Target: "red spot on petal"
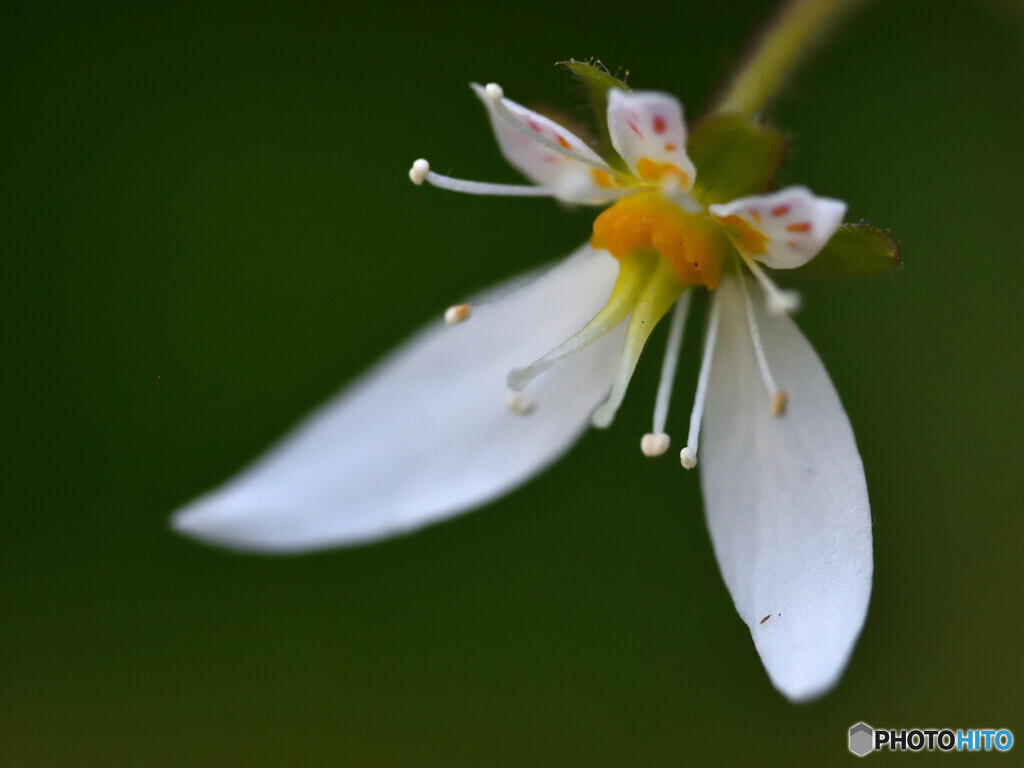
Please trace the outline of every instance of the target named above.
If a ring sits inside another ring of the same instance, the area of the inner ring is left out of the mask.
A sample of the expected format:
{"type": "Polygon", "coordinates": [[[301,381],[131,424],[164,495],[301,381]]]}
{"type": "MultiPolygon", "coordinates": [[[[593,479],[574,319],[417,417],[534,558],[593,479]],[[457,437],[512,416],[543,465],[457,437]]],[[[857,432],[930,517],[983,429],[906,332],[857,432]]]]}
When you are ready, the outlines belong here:
{"type": "Polygon", "coordinates": [[[570,144],[562,135],[558,134],[556,137],[557,142],[562,148],[566,149],[570,149],[570,144]]]}
{"type": "Polygon", "coordinates": [[[774,217],[779,217],[783,216],[788,213],[790,209],[790,205],[783,205],[772,209],[771,214],[774,217]]]}
{"type": "Polygon", "coordinates": [[[807,222],[802,222],[798,223],[791,224],[786,227],[787,231],[794,232],[805,232],[809,231],[812,227],[811,223],[807,222]]]}
{"type": "Polygon", "coordinates": [[[541,126],[536,122],[530,119],[527,124],[529,128],[536,132],[541,132],[541,126]]]}
{"type": "Polygon", "coordinates": [[[627,122],[630,128],[638,137],[643,138],[643,134],[642,133],[636,124],[636,123],[631,120],[627,122]]]}
{"type": "Polygon", "coordinates": [[[656,133],[661,134],[665,131],[666,125],[664,118],[660,116],[655,116],[653,120],[653,127],[656,133]]]}
{"type": "Polygon", "coordinates": [[[677,148],[675,144],[671,143],[666,143],[664,146],[665,151],[668,152],[672,152],[676,150],[677,148]]]}

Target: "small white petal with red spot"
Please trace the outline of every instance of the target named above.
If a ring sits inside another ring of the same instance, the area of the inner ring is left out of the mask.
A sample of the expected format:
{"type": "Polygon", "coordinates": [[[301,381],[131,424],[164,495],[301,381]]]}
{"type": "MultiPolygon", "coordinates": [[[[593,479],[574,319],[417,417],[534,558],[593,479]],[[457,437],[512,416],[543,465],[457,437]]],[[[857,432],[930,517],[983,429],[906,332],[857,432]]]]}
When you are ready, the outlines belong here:
{"type": "Polygon", "coordinates": [[[583,140],[559,124],[506,98],[502,88],[493,82],[483,86],[472,84],[473,89],[484,105],[502,153],[511,164],[549,194],[567,202],[587,204],[605,204],[622,195],[620,191],[611,188],[610,179],[614,172],[583,140]]]}
{"type": "MultiPolygon", "coordinates": [[[[724,204],[714,204],[708,207],[711,213],[722,220],[735,215],[766,239],[761,251],[743,253],[775,269],[790,269],[799,267],[811,260],[825,245],[841,224],[846,211],[846,204],[839,200],[815,196],[807,187],[793,186],[768,195],[749,196],[724,204]]],[[[729,232],[739,249],[744,252],[744,246],[729,232]]]]}
{"type": "Polygon", "coordinates": [[[696,169],[685,151],[687,134],[681,105],[678,100],[667,94],[641,91],[629,93],[616,89],[609,91],[607,116],[609,133],[613,146],[636,176],[643,180],[660,180],[684,192],[691,190],[696,174],[696,169]]]}

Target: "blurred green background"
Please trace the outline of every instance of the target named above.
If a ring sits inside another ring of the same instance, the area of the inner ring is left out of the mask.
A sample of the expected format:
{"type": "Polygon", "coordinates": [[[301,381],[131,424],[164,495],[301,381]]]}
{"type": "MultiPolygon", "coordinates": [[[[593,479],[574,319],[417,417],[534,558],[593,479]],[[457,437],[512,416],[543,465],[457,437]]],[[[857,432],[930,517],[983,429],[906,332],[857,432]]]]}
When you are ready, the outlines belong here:
{"type": "MultiPolygon", "coordinates": [[[[474,198],[412,187],[405,172],[418,155],[463,178],[515,182],[466,83],[495,80],[524,103],[583,108],[555,60],[594,55],[629,70],[631,85],[673,91],[697,116],[774,4],[756,0],[633,3],[329,5],[27,3],[7,9],[0,36],[2,318],[2,527],[0,545],[0,764],[7,766],[563,765],[820,764],[847,759],[846,728],[860,720],[884,727],[1008,727],[1024,739],[1021,700],[1024,372],[1021,337],[1024,15],[1018,2],[880,2],[858,15],[809,63],[771,113],[794,140],[782,178],[849,201],[851,217],[890,227],[903,244],[904,272],[883,278],[806,283],[800,324],[820,351],[846,404],[864,459],[875,517],[876,579],[870,614],[848,672],[834,693],[811,706],[790,706],[773,690],[719,577],[703,522],[697,476],[639,454],[638,437],[649,425],[661,345],[656,338],[613,429],[594,433],[535,482],[479,512],[383,545],[295,558],[246,557],[206,548],[168,532],[168,513],[242,466],[296,420],[423,322],[466,293],[568,252],[589,235],[592,211],[566,211],[550,201],[474,198]]],[[[697,367],[688,348],[670,426],[682,431],[697,367]]]]}

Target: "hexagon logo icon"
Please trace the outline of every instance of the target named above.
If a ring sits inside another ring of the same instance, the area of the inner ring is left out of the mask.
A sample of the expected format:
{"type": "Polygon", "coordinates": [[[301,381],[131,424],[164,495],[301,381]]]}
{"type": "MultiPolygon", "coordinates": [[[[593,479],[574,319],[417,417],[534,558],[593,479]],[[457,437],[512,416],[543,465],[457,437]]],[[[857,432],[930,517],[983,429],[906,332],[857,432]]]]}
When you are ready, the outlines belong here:
{"type": "Polygon", "coordinates": [[[849,740],[848,747],[850,752],[860,757],[865,756],[873,750],[873,728],[864,722],[860,722],[849,729],[849,740]]]}

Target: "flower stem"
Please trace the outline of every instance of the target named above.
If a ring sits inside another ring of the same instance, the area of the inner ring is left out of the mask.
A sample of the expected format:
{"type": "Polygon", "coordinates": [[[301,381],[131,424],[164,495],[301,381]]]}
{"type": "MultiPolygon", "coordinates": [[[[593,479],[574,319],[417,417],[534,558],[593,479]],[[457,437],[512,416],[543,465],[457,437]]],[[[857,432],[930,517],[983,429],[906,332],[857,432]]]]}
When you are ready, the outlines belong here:
{"type": "Polygon", "coordinates": [[[774,21],[765,31],[711,112],[721,114],[730,113],[751,116],[763,109],[769,100],[777,94],[805,55],[832,30],[842,17],[866,0],[792,0],[781,11],[774,21]]]}

